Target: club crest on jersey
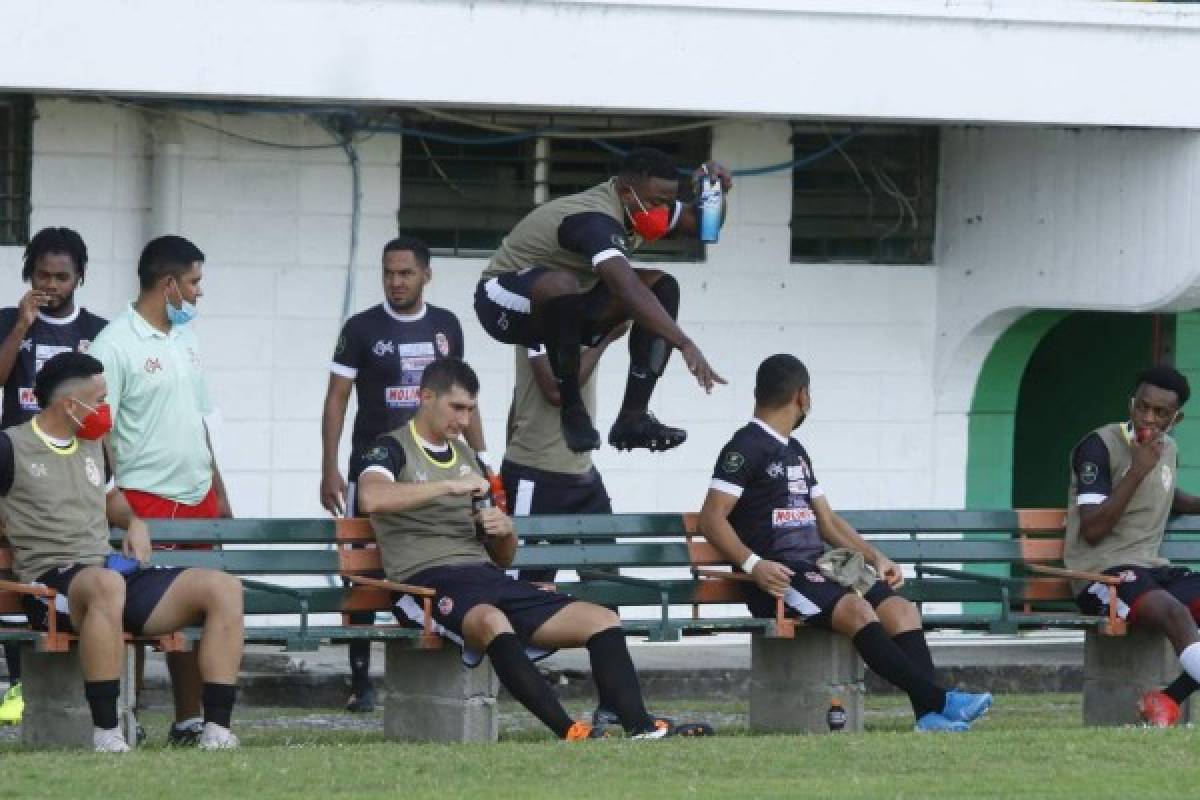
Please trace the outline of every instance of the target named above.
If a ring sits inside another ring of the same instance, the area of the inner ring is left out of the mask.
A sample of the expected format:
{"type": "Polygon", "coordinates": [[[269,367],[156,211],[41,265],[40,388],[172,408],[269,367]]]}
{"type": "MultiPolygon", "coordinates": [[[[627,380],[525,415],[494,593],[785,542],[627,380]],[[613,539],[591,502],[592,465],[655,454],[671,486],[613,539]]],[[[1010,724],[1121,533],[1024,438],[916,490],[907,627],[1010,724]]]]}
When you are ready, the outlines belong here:
{"type": "Polygon", "coordinates": [[[29,471],[32,477],[37,478],[47,477],[48,473],[48,470],[44,463],[31,463],[29,466],[29,471]]]}
{"type": "Polygon", "coordinates": [[[29,387],[21,387],[18,391],[18,396],[19,404],[22,410],[31,411],[37,411],[41,409],[37,401],[33,389],[29,387]]]}
{"type": "Polygon", "coordinates": [[[438,353],[445,357],[449,355],[450,349],[448,338],[443,332],[437,332],[435,336],[435,342],[438,353]]]}
{"type": "Polygon", "coordinates": [[[364,460],[377,464],[386,462],[388,459],[388,453],[387,448],[381,445],[376,445],[366,452],[364,460]]]}
{"type": "Polygon", "coordinates": [[[88,456],[84,462],[85,475],[90,483],[94,486],[100,486],[102,481],[102,474],[96,462],[92,457],[88,456]]]}
{"type": "Polygon", "coordinates": [[[376,356],[381,357],[395,353],[394,343],[389,340],[377,340],[372,349],[373,352],[376,356]]]}
{"type": "Polygon", "coordinates": [[[743,455],[736,451],[730,451],[722,461],[722,468],[725,473],[735,473],[744,465],[745,459],[743,455]]]}
{"type": "Polygon", "coordinates": [[[163,370],[163,368],[160,360],[156,358],[151,357],[146,359],[143,369],[149,374],[154,374],[163,370]]]}
{"type": "Polygon", "coordinates": [[[448,596],[444,596],[438,599],[438,612],[444,616],[449,615],[454,610],[454,602],[452,598],[448,596]]]}
{"type": "Polygon", "coordinates": [[[1098,465],[1092,462],[1085,462],[1080,469],[1080,482],[1087,485],[1093,484],[1097,480],[1099,472],[1098,465]]]}

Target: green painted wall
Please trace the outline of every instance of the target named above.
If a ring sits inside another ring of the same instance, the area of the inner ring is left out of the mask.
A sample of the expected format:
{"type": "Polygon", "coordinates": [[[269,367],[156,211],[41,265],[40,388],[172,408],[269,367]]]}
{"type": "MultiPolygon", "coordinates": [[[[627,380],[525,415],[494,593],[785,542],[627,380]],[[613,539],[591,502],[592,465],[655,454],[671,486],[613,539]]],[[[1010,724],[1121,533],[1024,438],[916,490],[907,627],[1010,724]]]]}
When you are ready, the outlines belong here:
{"type": "Polygon", "coordinates": [[[1110,313],[1074,313],[1061,320],[1048,331],[1031,356],[1021,381],[1014,428],[1011,501],[1014,507],[1062,507],[1066,501],[1069,476],[1068,457],[1075,444],[1091,430],[1103,424],[1126,419],[1134,375],[1154,362],[1154,316],[1110,313]]]}

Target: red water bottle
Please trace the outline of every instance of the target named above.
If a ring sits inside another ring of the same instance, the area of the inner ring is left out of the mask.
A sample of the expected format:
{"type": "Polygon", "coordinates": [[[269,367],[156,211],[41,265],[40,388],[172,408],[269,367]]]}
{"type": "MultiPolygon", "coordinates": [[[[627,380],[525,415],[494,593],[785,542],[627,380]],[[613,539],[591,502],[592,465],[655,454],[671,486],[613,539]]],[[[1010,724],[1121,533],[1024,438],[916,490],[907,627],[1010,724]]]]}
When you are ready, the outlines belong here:
{"type": "Polygon", "coordinates": [[[488,478],[490,489],[490,493],[495,507],[507,514],[509,511],[506,494],[501,476],[493,472],[488,478]]]}

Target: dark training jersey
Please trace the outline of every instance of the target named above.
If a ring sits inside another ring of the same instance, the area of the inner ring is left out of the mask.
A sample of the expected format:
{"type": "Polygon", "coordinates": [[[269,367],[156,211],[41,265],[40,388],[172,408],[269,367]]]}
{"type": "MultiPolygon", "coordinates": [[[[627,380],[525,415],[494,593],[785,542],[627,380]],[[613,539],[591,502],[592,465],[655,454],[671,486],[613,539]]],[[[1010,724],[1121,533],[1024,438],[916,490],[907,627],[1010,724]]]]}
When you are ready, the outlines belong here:
{"type": "Polygon", "coordinates": [[[462,329],[456,316],[450,311],[428,304],[415,315],[400,315],[382,303],[350,318],[345,324],[338,341],[330,368],[332,373],[354,381],[358,404],[352,435],[353,449],[358,450],[371,444],[378,436],[403,426],[414,416],[419,404],[419,387],[425,366],[440,358],[463,358],[464,349],[462,329]]]}
{"type": "MultiPolygon", "coordinates": [[[[72,350],[87,353],[95,337],[107,324],[106,320],[82,308],[77,308],[72,315],[60,319],[39,313],[20,344],[14,365],[3,387],[3,411],[0,417],[0,428],[8,428],[30,420],[40,409],[33,393],[34,378],[45,362],[59,353],[72,350]]],[[[17,321],[18,309],[14,307],[0,309],[0,342],[11,333],[17,321]]]]}
{"type": "Polygon", "coordinates": [[[814,561],[824,549],[810,501],[822,495],[807,452],[794,438],[783,438],[756,418],[735,433],[718,457],[710,488],[738,498],[728,517],[729,522],[745,545],[762,558],[783,562],[814,561]]]}

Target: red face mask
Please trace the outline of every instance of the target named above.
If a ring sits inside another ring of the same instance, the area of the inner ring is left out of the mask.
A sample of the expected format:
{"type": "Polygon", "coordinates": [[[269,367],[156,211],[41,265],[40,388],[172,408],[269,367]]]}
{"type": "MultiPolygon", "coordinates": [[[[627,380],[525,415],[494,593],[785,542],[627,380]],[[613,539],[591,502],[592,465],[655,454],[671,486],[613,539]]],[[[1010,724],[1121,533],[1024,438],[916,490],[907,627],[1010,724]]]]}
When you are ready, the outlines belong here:
{"type": "MultiPolygon", "coordinates": [[[[80,421],[76,421],[79,427],[75,434],[80,438],[87,440],[97,440],[106,435],[112,429],[111,409],[108,403],[101,403],[80,421]]],[[[86,408],[90,407],[81,401],[77,401],[86,408]]]]}
{"type": "Polygon", "coordinates": [[[631,192],[640,207],[640,211],[630,212],[630,218],[635,232],[645,240],[651,242],[659,240],[669,232],[670,224],[670,214],[668,208],[664,206],[657,207],[647,210],[637,194],[630,188],[631,192]]]}

